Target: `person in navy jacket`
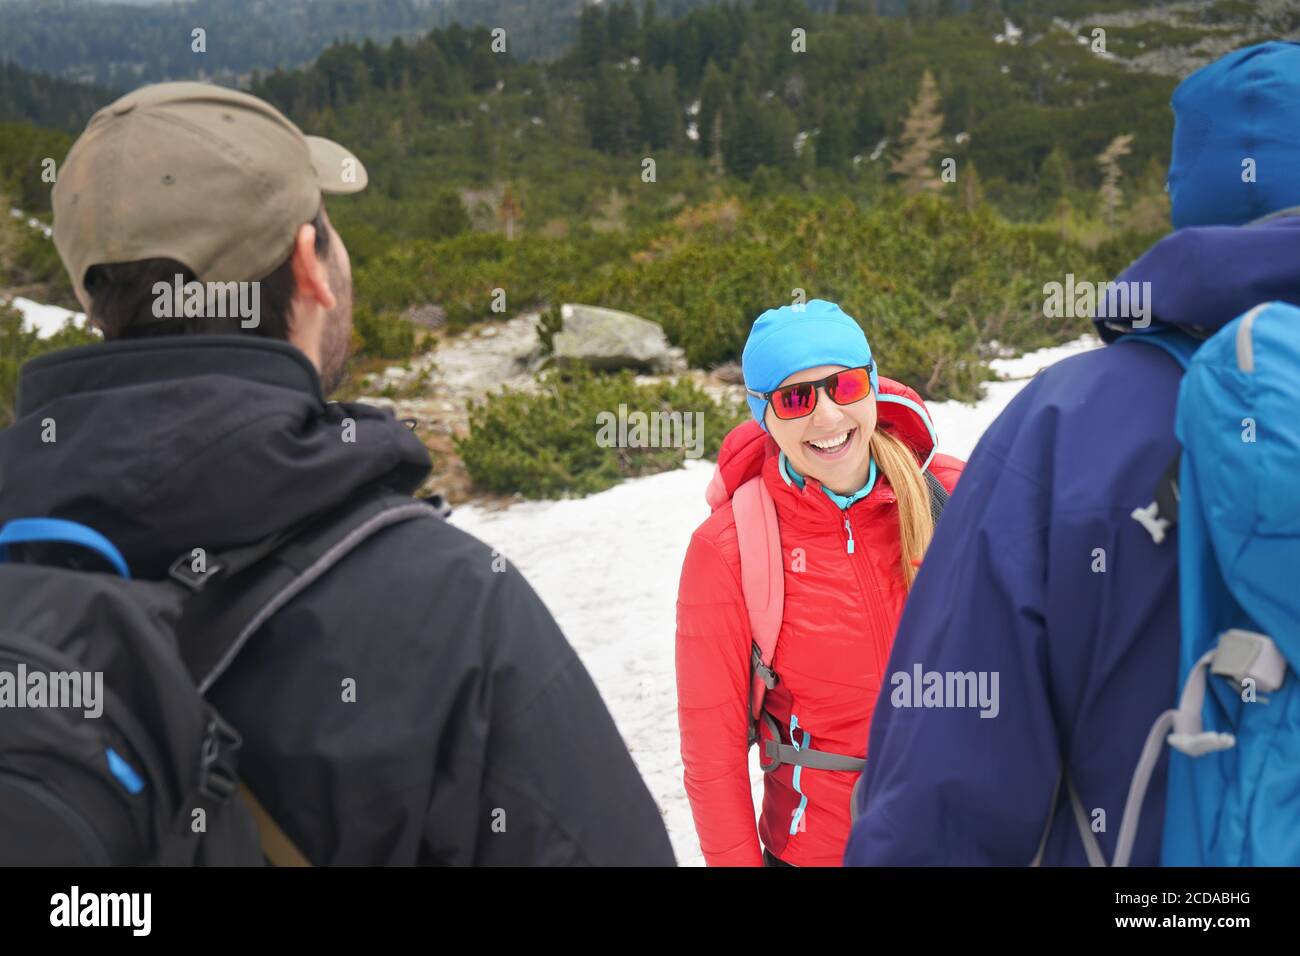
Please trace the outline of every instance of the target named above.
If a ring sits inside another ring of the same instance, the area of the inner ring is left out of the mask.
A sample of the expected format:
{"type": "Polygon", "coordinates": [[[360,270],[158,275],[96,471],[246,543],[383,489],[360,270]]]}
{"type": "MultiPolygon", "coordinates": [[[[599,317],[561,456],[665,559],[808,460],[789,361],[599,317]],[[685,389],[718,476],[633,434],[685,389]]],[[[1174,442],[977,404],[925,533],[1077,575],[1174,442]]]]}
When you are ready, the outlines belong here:
{"type": "MultiPolygon", "coordinates": [[[[1147,732],[1158,714],[1176,703],[1179,635],[1177,539],[1159,544],[1131,512],[1150,503],[1158,480],[1178,450],[1172,426],[1181,372],[1174,358],[1155,348],[1113,347],[1117,339],[1145,326],[1171,325],[1203,338],[1262,301],[1300,302],[1300,67],[1300,44],[1271,42],[1236,51],[1187,78],[1174,93],[1175,129],[1169,183],[1174,230],[1131,266],[1118,280],[1148,283],[1150,315],[1096,319],[1105,348],[1067,358],[1036,376],[983,435],[943,516],[904,612],[887,673],[997,673],[1000,702],[994,717],[970,707],[915,706],[914,695],[881,692],[871,725],[868,754],[844,862],[848,865],[1080,865],[1088,863],[1067,792],[1076,791],[1107,860],[1112,859],[1128,787],[1147,732]]],[[[1166,749],[1147,793],[1131,864],[1159,864],[1168,755],[1166,749]]]]}

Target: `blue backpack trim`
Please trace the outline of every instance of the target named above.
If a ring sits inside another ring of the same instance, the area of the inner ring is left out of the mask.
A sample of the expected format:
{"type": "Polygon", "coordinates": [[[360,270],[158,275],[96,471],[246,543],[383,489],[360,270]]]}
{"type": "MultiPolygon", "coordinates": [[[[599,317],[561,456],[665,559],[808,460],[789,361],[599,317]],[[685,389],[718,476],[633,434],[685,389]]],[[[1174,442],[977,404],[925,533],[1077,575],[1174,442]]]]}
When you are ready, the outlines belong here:
{"type": "Polygon", "coordinates": [[[1151,332],[1136,332],[1124,334],[1112,344],[1124,342],[1142,343],[1158,347],[1173,357],[1186,372],[1192,357],[1202,342],[1173,327],[1163,326],[1151,332]]]}
{"type": "Polygon", "coordinates": [[[11,520],[0,528],[0,563],[8,560],[8,545],[28,543],[65,543],[78,545],[94,551],[107,560],[122,577],[127,579],[131,577],[127,563],[119,551],[106,537],[89,527],[72,521],[50,518],[25,518],[11,520]]]}

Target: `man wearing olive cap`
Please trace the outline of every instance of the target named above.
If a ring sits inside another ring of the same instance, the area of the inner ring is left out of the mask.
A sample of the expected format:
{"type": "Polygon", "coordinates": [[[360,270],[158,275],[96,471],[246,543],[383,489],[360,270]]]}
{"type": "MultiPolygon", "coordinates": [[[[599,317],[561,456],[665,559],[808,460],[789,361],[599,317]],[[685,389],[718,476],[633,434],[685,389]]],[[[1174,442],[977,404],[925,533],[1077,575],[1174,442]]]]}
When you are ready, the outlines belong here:
{"type": "MultiPolygon", "coordinates": [[[[359,192],[368,182],[362,162],[336,142],[307,136],[269,104],[246,94],[196,82],[143,87],[96,113],[63,162],[53,196],[55,242],[88,317],[107,342],[43,355],[23,368],[17,421],[0,435],[0,524],[26,515],[59,518],[89,526],[118,547],[133,578],[167,579],[179,555],[235,553],[380,489],[411,495],[430,472],[428,451],[388,410],[325,400],[340,378],[351,336],[351,276],[348,255],[323,206],[321,194],[359,192]],[[233,301],[257,303],[256,315],[212,309],[213,295],[177,295],[190,287],[239,293],[233,301]]],[[[206,695],[243,739],[238,772],[289,839],[312,864],[672,864],[673,856],[661,818],[586,670],[522,575],[482,544],[442,520],[409,520],[382,528],[262,623],[206,695]]]]}

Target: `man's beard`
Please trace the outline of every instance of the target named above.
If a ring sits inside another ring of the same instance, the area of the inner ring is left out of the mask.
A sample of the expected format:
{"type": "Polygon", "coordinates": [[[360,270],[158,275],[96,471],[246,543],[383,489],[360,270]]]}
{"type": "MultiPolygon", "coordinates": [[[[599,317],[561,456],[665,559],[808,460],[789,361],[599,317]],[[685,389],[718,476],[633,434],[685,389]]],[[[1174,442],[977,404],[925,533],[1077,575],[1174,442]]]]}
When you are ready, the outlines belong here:
{"type": "Polygon", "coordinates": [[[344,276],[335,259],[331,257],[328,267],[329,280],[336,297],[336,305],[326,313],[322,327],[320,347],[320,375],[323,391],[326,397],[336,390],[343,381],[345,367],[352,348],[352,285],[350,276],[344,276]]]}

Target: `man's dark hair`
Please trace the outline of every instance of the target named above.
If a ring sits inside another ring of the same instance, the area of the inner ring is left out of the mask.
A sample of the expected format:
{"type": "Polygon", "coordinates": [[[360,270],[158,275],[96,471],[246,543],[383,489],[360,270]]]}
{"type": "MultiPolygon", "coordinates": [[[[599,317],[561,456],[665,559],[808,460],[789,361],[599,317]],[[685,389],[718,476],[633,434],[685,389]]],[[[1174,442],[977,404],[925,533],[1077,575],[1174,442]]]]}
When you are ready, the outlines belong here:
{"type": "MultiPolygon", "coordinates": [[[[89,318],[101,329],[106,340],[128,339],[181,334],[212,333],[247,333],[283,340],[288,338],[288,322],[294,287],[291,247],[288,257],[268,275],[259,280],[259,325],[244,329],[239,315],[194,317],[156,318],[153,308],[157,295],[153,291],[156,283],[165,282],[170,288],[179,274],[182,284],[198,280],[193,272],[176,260],[161,258],[94,266],[87,270],[84,285],[90,301],[89,318]]],[[[322,206],[311,223],[316,231],[314,246],[316,255],[323,260],[328,256],[330,240],[322,206]]]]}

